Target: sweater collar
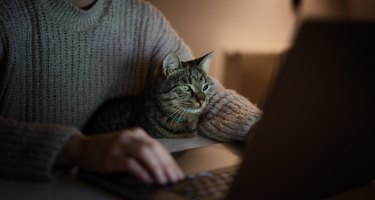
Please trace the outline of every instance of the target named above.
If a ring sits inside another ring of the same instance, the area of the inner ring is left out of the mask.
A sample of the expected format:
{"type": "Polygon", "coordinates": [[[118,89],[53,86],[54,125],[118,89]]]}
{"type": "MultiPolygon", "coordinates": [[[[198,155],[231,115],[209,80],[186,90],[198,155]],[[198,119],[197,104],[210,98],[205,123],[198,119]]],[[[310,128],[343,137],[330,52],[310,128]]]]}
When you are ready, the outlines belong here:
{"type": "Polygon", "coordinates": [[[104,16],[112,0],[97,0],[94,4],[90,9],[86,10],[81,9],[74,5],[68,0],[40,0],[42,6],[45,12],[53,18],[53,20],[57,22],[65,28],[67,29],[79,31],[81,30],[85,30],[94,25],[99,23],[100,19],[104,16]]]}

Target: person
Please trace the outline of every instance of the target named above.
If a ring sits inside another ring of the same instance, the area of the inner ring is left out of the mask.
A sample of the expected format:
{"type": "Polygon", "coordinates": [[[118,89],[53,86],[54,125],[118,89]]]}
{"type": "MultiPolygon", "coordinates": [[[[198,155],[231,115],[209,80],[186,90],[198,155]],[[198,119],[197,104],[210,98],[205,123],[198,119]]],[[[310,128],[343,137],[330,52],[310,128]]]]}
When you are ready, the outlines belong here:
{"type": "MultiPolygon", "coordinates": [[[[40,180],[49,180],[57,170],[77,166],[87,170],[104,173],[109,172],[130,172],[146,183],[164,184],[181,180],[184,175],[167,150],[156,140],[152,138],[142,129],[137,127],[88,137],[81,131],[89,118],[105,100],[141,93],[145,86],[146,77],[151,70],[159,65],[168,53],[175,52],[185,61],[194,58],[189,48],[173,29],[166,18],[153,5],[141,0],[0,0],[0,161],[0,177],[40,180]]],[[[261,111],[246,99],[232,90],[225,89],[220,83],[216,82],[218,87],[198,130],[203,134],[210,132],[213,138],[222,141],[229,141],[228,134],[237,134],[235,139],[246,141],[246,133],[259,118],[261,111]]]]}

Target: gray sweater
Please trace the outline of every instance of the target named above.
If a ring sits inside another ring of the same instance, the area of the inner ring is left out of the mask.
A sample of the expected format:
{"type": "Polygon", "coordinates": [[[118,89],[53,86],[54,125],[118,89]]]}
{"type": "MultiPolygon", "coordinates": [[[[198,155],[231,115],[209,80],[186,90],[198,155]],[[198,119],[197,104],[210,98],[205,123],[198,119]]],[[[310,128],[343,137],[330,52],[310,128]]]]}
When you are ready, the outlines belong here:
{"type": "MultiPolygon", "coordinates": [[[[158,66],[169,52],[176,52],[184,61],[192,58],[191,52],[160,12],[148,3],[138,0],[99,0],[88,10],[81,10],[64,0],[0,0],[0,57],[3,62],[0,67],[0,176],[15,178],[48,179],[51,174],[55,160],[63,144],[74,134],[81,134],[81,130],[90,117],[105,100],[122,96],[139,94],[144,89],[146,77],[153,68],[158,66]]],[[[203,135],[209,135],[213,138],[222,141],[228,141],[233,139],[244,140],[251,126],[258,120],[260,113],[259,109],[233,91],[225,89],[217,82],[218,88],[205,119],[201,124],[199,130],[203,135]]]]}

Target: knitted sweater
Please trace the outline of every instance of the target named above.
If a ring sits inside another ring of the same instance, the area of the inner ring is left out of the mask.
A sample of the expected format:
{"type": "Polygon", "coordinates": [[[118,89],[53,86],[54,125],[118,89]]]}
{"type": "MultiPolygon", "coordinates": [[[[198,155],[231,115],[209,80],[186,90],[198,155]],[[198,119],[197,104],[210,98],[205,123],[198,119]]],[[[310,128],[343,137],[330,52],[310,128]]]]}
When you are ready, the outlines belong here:
{"type": "MultiPolygon", "coordinates": [[[[191,52],[160,12],[148,3],[138,0],[99,0],[88,10],[82,10],[70,4],[68,0],[0,0],[0,61],[4,61],[0,67],[0,176],[16,178],[47,179],[51,176],[54,162],[62,146],[72,135],[79,134],[87,121],[103,102],[112,98],[138,94],[144,89],[146,77],[153,68],[158,66],[169,52],[176,52],[184,61],[192,58],[191,52]]],[[[231,90],[226,90],[218,83],[219,87],[214,98],[216,103],[210,105],[212,112],[207,110],[207,120],[202,120],[201,132],[204,136],[206,132],[217,131],[215,139],[228,141],[227,134],[239,134],[238,140],[243,140],[251,126],[258,118],[261,112],[255,106],[231,90]]]]}

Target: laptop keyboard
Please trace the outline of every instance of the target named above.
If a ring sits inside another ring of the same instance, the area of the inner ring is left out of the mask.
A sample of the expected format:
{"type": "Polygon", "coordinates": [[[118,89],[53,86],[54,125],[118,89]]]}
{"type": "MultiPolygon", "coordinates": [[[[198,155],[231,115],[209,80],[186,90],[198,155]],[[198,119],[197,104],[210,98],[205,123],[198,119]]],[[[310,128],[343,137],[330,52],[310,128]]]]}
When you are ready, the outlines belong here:
{"type": "Polygon", "coordinates": [[[80,170],[79,175],[82,179],[112,191],[127,198],[134,199],[148,199],[150,194],[158,190],[162,190],[180,195],[186,199],[197,200],[210,199],[224,199],[228,191],[229,187],[234,180],[234,176],[239,166],[233,166],[226,168],[218,169],[196,173],[188,176],[183,180],[175,184],[164,186],[153,185],[147,186],[142,182],[133,176],[122,174],[123,175],[116,174],[100,175],[90,172],[80,170]]]}
{"type": "Polygon", "coordinates": [[[236,172],[237,167],[229,167],[231,168],[220,169],[220,170],[200,172],[192,175],[187,176],[184,180],[178,183],[165,188],[165,190],[176,193],[188,199],[198,200],[203,199],[223,199],[229,188],[234,179],[234,176],[236,172]]]}

